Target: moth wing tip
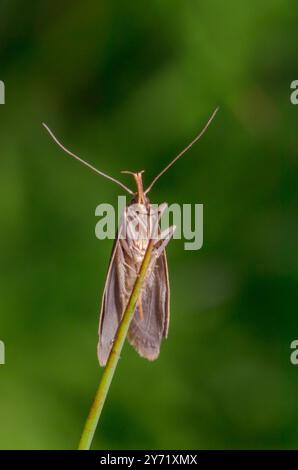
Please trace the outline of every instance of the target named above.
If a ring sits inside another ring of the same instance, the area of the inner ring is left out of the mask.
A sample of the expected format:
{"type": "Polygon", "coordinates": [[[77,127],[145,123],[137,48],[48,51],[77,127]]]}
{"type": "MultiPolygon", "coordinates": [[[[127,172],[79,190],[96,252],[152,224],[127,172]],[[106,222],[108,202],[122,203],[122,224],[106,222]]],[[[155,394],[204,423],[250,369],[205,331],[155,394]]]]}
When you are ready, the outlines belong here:
{"type": "Polygon", "coordinates": [[[146,359],[150,361],[152,361],[156,360],[159,356],[160,352],[160,348],[159,347],[153,348],[149,348],[138,339],[129,332],[128,333],[128,340],[131,345],[137,352],[141,357],[146,359]]]}
{"type": "Polygon", "coordinates": [[[100,342],[99,341],[97,348],[97,355],[99,363],[101,367],[105,367],[107,360],[106,353],[105,355],[100,344],[100,342]]]}

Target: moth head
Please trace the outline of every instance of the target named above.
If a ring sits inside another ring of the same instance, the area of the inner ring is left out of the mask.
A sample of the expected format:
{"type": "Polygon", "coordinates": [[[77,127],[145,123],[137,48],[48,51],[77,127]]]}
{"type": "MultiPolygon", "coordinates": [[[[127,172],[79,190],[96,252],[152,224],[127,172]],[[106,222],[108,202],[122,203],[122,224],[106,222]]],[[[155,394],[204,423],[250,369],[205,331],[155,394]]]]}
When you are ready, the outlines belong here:
{"type": "Polygon", "coordinates": [[[148,201],[147,197],[145,195],[143,186],[142,175],[145,171],[143,170],[138,172],[123,171],[120,173],[128,174],[132,175],[134,179],[136,186],[136,191],[134,194],[133,202],[137,203],[138,204],[145,205],[148,201]]]}

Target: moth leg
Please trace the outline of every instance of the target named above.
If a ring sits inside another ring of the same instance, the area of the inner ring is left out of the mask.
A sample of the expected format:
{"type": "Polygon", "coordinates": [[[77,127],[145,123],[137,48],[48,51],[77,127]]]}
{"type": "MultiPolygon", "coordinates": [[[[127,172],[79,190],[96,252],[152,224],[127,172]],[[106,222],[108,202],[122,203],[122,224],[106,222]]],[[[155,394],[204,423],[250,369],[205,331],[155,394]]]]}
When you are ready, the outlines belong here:
{"type": "Polygon", "coordinates": [[[139,314],[141,322],[144,318],[142,303],[142,301],[141,292],[138,300],[139,314]]]}
{"type": "Polygon", "coordinates": [[[176,229],[176,226],[172,226],[162,232],[158,238],[154,245],[155,247],[162,239],[162,243],[159,246],[159,247],[154,250],[153,254],[155,258],[158,258],[164,250],[167,245],[168,244],[176,229]]]}
{"type": "Polygon", "coordinates": [[[159,257],[162,254],[174,233],[176,229],[176,228],[175,224],[162,232],[154,244],[154,248],[150,262],[147,274],[147,276],[151,275],[152,272],[154,268],[156,261],[159,257]],[[160,241],[162,241],[161,243],[157,248],[157,246],[160,241]]]}
{"type": "Polygon", "coordinates": [[[131,266],[125,261],[123,261],[123,264],[128,268],[133,271],[134,274],[138,275],[138,272],[131,266]]]}
{"type": "Polygon", "coordinates": [[[124,239],[122,239],[121,242],[121,244],[123,248],[127,255],[131,258],[133,257],[133,254],[126,240],[124,239]]]}
{"type": "Polygon", "coordinates": [[[157,211],[153,212],[150,216],[149,223],[149,228],[150,238],[158,240],[159,239],[158,235],[159,227],[159,223],[162,216],[168,206],[167,203],[163,203],[158,206],[157,211]]]}

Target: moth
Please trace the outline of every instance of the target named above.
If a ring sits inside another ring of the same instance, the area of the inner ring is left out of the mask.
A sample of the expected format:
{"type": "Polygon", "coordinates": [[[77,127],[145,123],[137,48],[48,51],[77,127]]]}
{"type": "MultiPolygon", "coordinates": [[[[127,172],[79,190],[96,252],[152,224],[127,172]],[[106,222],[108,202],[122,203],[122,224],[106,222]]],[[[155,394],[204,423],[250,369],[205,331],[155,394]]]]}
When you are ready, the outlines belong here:
{"type": "Polygon", "coordinates": [[[142,176],[144,171],[132,172],[122,172],[132,174],[137,189],[133,191],[121,182],[114,178],[100,171],[65,147],[57,138],[46,124],[42,124],[56,143],[62,150],[102,176],[117,184],[132,196],[131,202],[124,211],[114,244],[110,260],[103,294],[99,324],[99,338],[97,350],[100,365],[105,366],[110,353],[117,330],[134,285],[150,239],[154,239],[154,246],[151,260],[128,332],[128,340],[140,356],[152,361],[159,356],[162,339],[167,337],[168,333],[170,316],[170,292],[168,268],[165,247],[174,233],[175,227],[170,227],[162,232],[160,230],[160,218],[167,206],[165,203],[157,207],[151,204],[147,195],[160,177],[200,139],[214,118],[218,110],[217,107],[199,134],[156,176],[148,187],[144,191],[142,176]]]}

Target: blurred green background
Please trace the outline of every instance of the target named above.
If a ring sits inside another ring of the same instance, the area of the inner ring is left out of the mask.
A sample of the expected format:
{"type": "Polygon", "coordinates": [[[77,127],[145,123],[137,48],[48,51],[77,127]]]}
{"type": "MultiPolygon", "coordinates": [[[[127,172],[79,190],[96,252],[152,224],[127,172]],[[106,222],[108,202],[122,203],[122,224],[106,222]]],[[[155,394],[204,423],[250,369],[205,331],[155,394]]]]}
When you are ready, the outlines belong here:
{"type": "Polygon", "coordinates": [[[181,150],[201,128],[214,108],[220,104],[220,111],[205,136],[151,191],[151,202],[204,203],[204,247],[198,251],[184,251],[184,241],[172,240],[168,249],[171,289],[171,322],[168,340],[164,342],[159,360],[152,364],[142,359],[126,344],[93,445],[98,449],[173,449],[298,448],[298,368],[290,364],[290,342],[298,337],[297,318],[297,156],[297,108],[290,103],[290,83],[297,78],[297,11],[295,1],[268,0],[247,2],[234,0],[168,1],[58,1],[28,2],[2,0],[0,4],[0,78],[6,84],[6,104],[0,107],[1,144],[0,173],[1,262],[0,337],[6,344],[6,364],[0,367],[0,449],[75,449],[101,374],[96,355],[98,313],[112,242],[95,239],[95,207],[102,202],[116,203],[121,190],[64,155],[40,126],[45,120],[67,146],[102,170],[131,185],[130,176],[120,175],[120,169],[145,170],[145,184],[181,150]]]}

